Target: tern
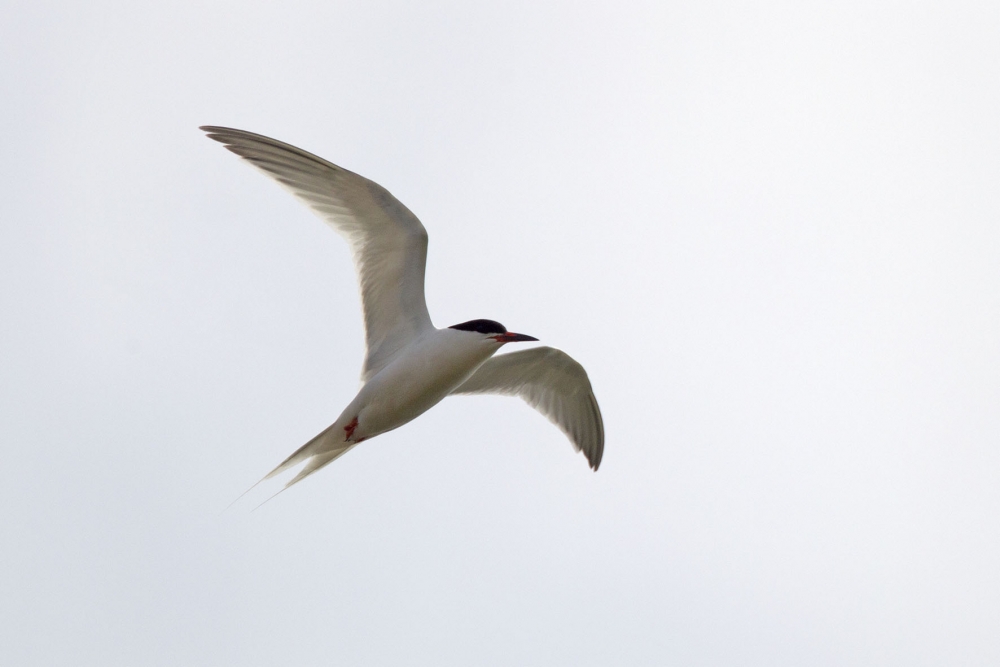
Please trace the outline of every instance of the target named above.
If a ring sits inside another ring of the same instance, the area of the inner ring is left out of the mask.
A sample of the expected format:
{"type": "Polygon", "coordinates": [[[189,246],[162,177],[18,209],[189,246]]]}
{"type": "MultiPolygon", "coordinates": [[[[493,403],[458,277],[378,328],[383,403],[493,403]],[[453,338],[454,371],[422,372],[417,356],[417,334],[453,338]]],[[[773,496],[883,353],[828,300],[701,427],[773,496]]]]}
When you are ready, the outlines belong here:
{"type": "Polygon", "coordinates": [[[359,443],[399,427],[421,415],[449,395],[490,393],[520,397],[562,430],[577,451],[582,451],[593,471],[598,469],[604,449],[604,428],[600,410],[585,369],[565,352],[545,346],[494,356],[505,344],[539,340],[510,330],[495,320],[477,319],[440,329],[433,326],[425,303],[424,282],[428,234],[416,216],[384,188],[374,182],[291,145],[255,133],[223,127],[203,126],[201,130],[293,193],[349,242],[360,287],[366,347],[359,392],[334,423],[286,458],[260,481],[264,481],[304,462],[302,469],[284,486],[285,490],[337,459],[359,443]]]}

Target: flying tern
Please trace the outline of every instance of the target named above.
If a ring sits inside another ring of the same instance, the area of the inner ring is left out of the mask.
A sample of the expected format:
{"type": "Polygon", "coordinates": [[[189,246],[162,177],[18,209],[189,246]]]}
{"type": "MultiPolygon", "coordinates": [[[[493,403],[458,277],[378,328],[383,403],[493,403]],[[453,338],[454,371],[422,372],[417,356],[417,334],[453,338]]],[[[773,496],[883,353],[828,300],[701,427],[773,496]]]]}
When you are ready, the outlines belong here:
{"type": "Polygon", "coordinates": [[[534,337],[509,331],[500,322],[478,319],[440,329],[433,327],[425,302],[424,281],[428,234],[417,217],[382,186],[301,149],[255,133],[223,127],[202,126],[207,135],[288,189],[349,242],[360,287],[366,347],[359,392],[335,422],[285,459],[263,479],[268,479],[301,463],[306,464],[283,488],[288,488],[337,459],[359,443],[399,427],[421,415],[449,395],[489,393],[518,396],[560,428],[596,472],[602,458],[604,443],[603,419],[585,369],[567,354],[551,347],[540,347],[494,356],[507,343],[538,341],[534,337]]]}

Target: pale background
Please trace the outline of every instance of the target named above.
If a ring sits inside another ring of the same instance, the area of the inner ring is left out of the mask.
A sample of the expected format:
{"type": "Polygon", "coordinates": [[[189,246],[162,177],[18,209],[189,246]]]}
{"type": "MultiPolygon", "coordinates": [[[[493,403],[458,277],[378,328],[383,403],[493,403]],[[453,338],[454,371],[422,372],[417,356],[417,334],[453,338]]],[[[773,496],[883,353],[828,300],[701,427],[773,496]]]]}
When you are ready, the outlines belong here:
{"type": "Polygon", "coordinates": [[[687,3],[241,2],[18,2],[6,2],[0,27],[0,432],[0,664],[11,665],[1000,665],[1000,15],[994,2],[687,3]],[[296,201],[197,131],[200,124],[230,125],[287,140],[382,183],[421,218],[430,232],[427,302],[438,327],[485,316],[565,350],[587,366],[603,410],[608,438],[603,465],[595,475],[553,426],[516,400],[495,398],[449,399],[412,424],[370,442],[256,512],[228,502],[332,420],[355,393],[362,355],[360,312],[346,244],[296,201]]]}

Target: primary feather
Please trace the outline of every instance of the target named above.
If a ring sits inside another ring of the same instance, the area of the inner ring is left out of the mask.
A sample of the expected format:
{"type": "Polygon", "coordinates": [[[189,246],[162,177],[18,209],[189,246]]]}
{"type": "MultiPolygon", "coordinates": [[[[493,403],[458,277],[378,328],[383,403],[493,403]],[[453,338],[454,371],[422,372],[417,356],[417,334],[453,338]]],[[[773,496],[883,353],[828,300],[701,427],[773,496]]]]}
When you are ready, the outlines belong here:
{"type": "Polygon", "coordinates": [[[365,327],[366,351],[361,380],[366,381],[387,365],[392,358],[416,336],[433,327],[427,310],[424,293],[424,278],[428,237],[425,229],[416,216],[383,187],[361,176],[296,147],[258,134],[224,127],[202,126],[202,131],[290,190],[350,243],[360,288],[365,327]]]}
{"type": "Polygon", "coordinates": [[[584,453],[592,469],[597,470],[602,459],[604,444],[603,420],[588,377],[584,368],[567,354],[554,348],[544,346],[496,356],[486,361],[467,381],[454,390],[452,394],[469,394],[486,393],[518,396],[560,428],[570,439],[575,449],[584,453]]]}

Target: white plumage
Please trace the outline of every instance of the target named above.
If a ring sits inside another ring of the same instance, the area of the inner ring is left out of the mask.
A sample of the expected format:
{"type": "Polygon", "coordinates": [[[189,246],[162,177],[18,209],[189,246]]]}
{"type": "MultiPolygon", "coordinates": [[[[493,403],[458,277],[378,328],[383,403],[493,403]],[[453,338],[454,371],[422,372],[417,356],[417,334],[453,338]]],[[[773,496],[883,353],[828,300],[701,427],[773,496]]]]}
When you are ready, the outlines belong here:
{"type": "Polygon", "coordinates": [[[307,463],[285,489],[328,464],[360,442],[408,423],[450,394],[494,393],[519,396],[558,426],[596,471],[602,458],[604,441],[602,417],[583,366],[561,351],[546,346],[493,357],[505,343],[537,340],[508,330],[495,321],[476,320],[440,330],[432,325],[424,299],[424,278],[428,236],[417,217],[380,185],[290,145],[251,132],[205,125],[202,131],[283,185],[349,241],[360,286],[365,329],[366,351],[359,393],[332,425],[304,445],[267,475],[266,479],[303,462],[307,463]]]}

